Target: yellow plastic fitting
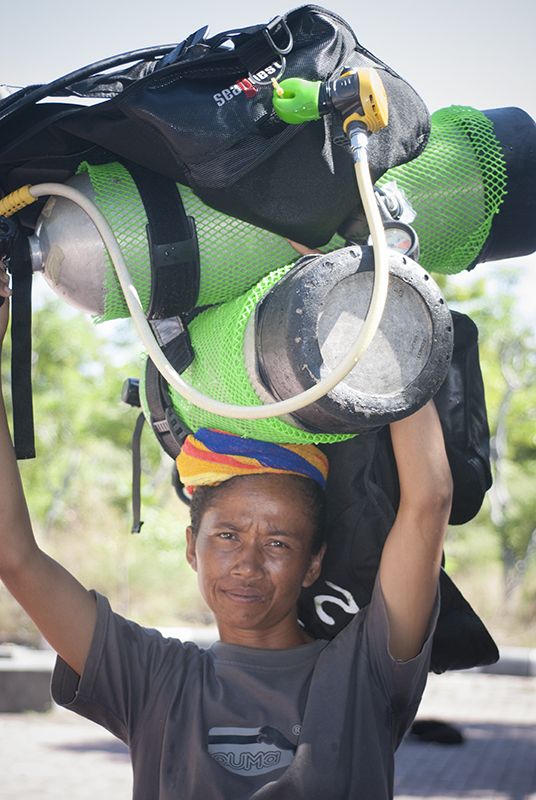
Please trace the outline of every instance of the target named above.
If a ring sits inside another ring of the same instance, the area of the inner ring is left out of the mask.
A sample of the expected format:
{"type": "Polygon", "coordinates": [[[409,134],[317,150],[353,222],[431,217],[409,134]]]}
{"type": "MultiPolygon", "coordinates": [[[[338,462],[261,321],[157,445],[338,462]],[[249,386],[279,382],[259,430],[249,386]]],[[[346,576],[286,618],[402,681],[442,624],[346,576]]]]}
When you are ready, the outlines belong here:
{"type": "Polygon", "coordinates": [[[388,122],[388,103],[384,87],[378,72],[374,69],[369,67],[356,70],[359,78],[359,93],[364,115],[353,113],[344,119],[343,127],[345,132],[352,121],[357,121],[363,123],[369,132],[373,133],[387,126],[388,122]]]}
{"type": "Polygon", "coordinates": [[[30,192],[31,187],[30,183],[13,192],[0,200],[0,216],[9,217],[21,209],[35,202],[36,198],[32,196],[30,192]]]}

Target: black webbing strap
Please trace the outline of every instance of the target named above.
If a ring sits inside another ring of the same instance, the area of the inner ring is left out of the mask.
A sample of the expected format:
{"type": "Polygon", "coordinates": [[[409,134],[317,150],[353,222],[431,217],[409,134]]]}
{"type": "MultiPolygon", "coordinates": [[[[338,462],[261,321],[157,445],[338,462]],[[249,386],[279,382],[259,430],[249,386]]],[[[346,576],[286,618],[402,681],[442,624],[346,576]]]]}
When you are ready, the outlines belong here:
{"type": "Polygon", "coordinates": [[[15,451],[17,459],[35,458],[34,425],[31,374],[32,353],[31,304],[32,268],[27,237],[19,234],[16,239],[10,259],[10,270],[12,275],[11,322],[12,355],[11,360],[11,368],[13,419],[13,434],[15,451]]]}
{"type": "Polygon", "coordinates": [[[138,415],[132,439],[133,467],[132,490],[132,500],[133,522],[131,530],[133,534],[140,532],[143,521],[141,521],[141,436],[145,420],[144,412],[138,415]]]}
{"type": "MultiPolygon", "coordinates": [[[[151,359],[147,359],[145,377],[145,395],[150,414],[150,425],[162,449],[173,459],[179,454],[185,439],[191,432],[180,420],[173,407],[166,383],[151,359]]],[[[142,412],[138,417],[132,439],[132,500],[133,522],[131,530],[133,534],[139,533],[143,524],[141,520],[141,437],[146,415],[142,412]]],[[[129,380],[124,384],[122,400],[132,406],[140,406],[138,381],[129,380]]],[[[175,474],[173,484],[181,500],[188,502],[186,495],[179,489],[180,481],[175,474]]]]}
{"type": "Polygon", "coordinates": [[[281,56],[288,54],[293,46],[293,37],[286,21],[280,16],[276,16],[266,25],[257,25],[225,32],[207,40],[213,52],[224,42],[229,40],[233,42],[234,48],[230,53],[232,57],[238,59],[246,70],[251,74],[256,72],[271,64],[276,59],[280,60],[281,56]]]}
{"type": "Polygon", "coordinates": [[[200,273],[199,254],[194,218],[187,216],[178,190],[174,181],[132,162],[124,162],[135,182],[146,211],[148,222],[147,229],[152,271],[152,289],[150,305],[147,314],[148,319],[163,319],[189,312],[195,307],[199,291],[199,277],[200,273]]]}
{"type": "Polygon", "coordinates": [[[191,433],[190,429],[180,420],[174,409],[168,390],[167,384],[150,358],[146,361],[145,376],[145,395],[150,414],[150,424],[155,436],[162,448],[174,460],[179,454],[183,443],[187,435],[191,433]]]}

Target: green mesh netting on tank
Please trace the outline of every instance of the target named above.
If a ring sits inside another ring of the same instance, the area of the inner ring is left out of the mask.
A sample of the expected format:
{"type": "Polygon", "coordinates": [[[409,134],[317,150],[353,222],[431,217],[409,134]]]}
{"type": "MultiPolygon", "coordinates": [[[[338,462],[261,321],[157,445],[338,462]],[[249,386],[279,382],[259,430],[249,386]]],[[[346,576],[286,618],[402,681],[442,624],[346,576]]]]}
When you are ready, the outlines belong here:
{"type": "MultiPolygon", "coordinates": [[[[177,185],[188,216],[193,216],[196,224],[200,255],[200,288],[197,306],[224,302],[241,294],[275,268],[292,261],[298,255],[283,238],[242,221],[223,214],[208,207],[188,188],[177,185]]],[[[147,219],[143,204],[134,181],[125,167],[119,163],[91,166],[84,162],[79,167],[79,172],[88,172],[95,194],[95,202],[108,220],[120,245],[144,310],[149,307],[151,292],[151,271],[146,231],[147,219]]],[[[128,317],[129,311],[119,282],[109,256],[105,250],[106,265],[104,313],[99,321],[128,317]]]]}
{"type": "MultiPolygon", "coordinates": [[[[78,174],[88,172],[95,194],[95,202],[108,221],[120,246],[144,311],[148,310],[151,294],[151,273],[145,228],[147,220],[141,199],[129,174],[123,166],[117,163],[95,166],[83,162],[79,165],[78,174]]],[[[107,249],[103,245],[106,270],[104,281],[104,314],[95,321],[99,322],[131,316],[107,249]]]]}
{"type": "MultiPolygon", "coordinates": [[[[276,270],[267,276],[248,292],[226,303],[206,310],[197,316],[189,326],[195,357],[189,368],[182,373],[185,382],[216,400],[233,404],[252,406],[261,404],[249,381],[243,357],[244,330],[249,317],[260,299],[292,266],[288,266],[276,270]]],[[[341,435],[310,433],[296,428],[277,418],[257,420],[243,420],[223,417],[204,410],[188,401],[170,385],[169,390],[173,405],[179,418],[195,433],[201,427],[215,428],[239,435],[277,443],[326,443],[352,438],[351,435],[341,435]]],[[[141,397],[145,394],[142,380],[141,397]]]]}
{"type": "Polygon", "coordinates": [[[426,270],[454,274],[470,267],[476,260],[489,234],[493,219],[505,197],[507,176],[505,162],[491,122],[480,111],[464,106],[453,106],[435,112],[431,117],[432,123],[430,140],[425,150],[417,159],[388,171],[377,183],[380,187],[393,179],[404,193],[418,215],[412,224],[419,235],[421,253],[419,262],[426,270]]]}

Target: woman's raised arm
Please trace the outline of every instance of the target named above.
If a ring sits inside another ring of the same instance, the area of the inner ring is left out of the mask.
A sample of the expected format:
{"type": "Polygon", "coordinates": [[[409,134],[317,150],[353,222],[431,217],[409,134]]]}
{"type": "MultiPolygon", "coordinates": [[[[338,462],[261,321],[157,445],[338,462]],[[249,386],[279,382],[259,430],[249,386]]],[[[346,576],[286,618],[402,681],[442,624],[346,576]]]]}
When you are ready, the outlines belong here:
{"type": "Polygon", "coordinates": [[[391,434],[399,476],[401,497],[397,516],[385,544],[380,565],[380,579],[390,626],[390,647],[393,657],[406,661],[419,653],[424,641],[437,590],[443,547],[452,501],[452,478],[446,454],[441,426],[434,403],[430,402],[414,414],[391,425],[391,434]]]}
{"type": "MultiPolygon", "coordinates": [[[[24,609],[50,644],[75,671],[81,674],[94,630],[96,611],[95,599],[69,572],[39,549],[34,537],[7,421],[3,400],[0,391],[0,577],[7,588],[24,609]]],[[[7,327],[9,314],[9,298],[8,277],[0,266],[0,294],[5,300],[0,309],[0,346],[3,341],[7,327]]]]}

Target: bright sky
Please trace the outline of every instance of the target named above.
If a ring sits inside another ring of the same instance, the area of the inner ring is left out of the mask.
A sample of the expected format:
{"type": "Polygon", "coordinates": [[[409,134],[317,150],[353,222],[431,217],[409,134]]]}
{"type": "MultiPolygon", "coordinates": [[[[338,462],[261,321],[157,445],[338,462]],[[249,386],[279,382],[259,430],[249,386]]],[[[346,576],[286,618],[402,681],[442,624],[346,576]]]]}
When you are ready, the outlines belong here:
{"type": "MultiPolygon", "coordinates": [[[[536,92],[534,82],[534,33],[536,26],[536,3],[532,0],[450,0],[444,3],[433,0],[387,0],[370,4],[346,0],[331,0],[326,6],[350,22],[362,45],[386,62],[414,86],[432,111],[453,104],[466,104],[479,109],[519,106],[536,119],[536,92]]],[[[18,86],[49,81],[80,67],[111,55],[143,47],[178,42],[197,28],[209,23],[212,33],[263,22],[296,6],[272,0],[263,4],[249,0],[206,0],[198,3],[173,0],[154,0],[150,3],[139,0],[93,0],[83,5],[69,0],[27,1],[5,4],[2,10],[2,64],[0,68],[0,82],[18,86]]],[[[533,322],[536,318],[533,299],[536,295],[536,258],[533,254],[516,262],[522,275],[520,294],[520,312],[533,322]]],[[[476,268],[485,271],[486,264],[476,268]]]]}

